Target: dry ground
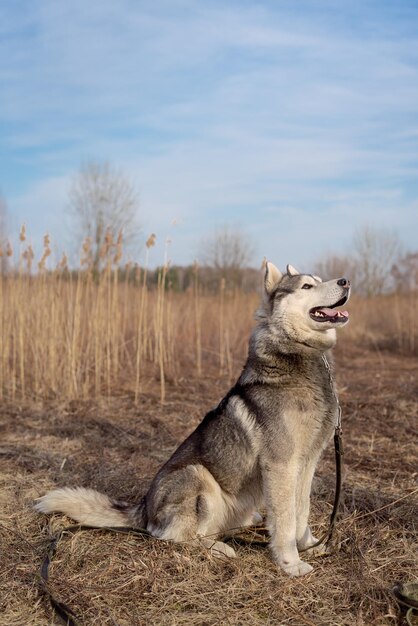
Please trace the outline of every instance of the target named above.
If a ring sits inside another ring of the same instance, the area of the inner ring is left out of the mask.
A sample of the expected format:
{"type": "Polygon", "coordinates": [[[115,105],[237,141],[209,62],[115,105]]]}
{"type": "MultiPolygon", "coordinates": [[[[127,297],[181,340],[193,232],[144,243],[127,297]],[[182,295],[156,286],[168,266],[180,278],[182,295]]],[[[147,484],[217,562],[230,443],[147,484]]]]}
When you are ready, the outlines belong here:
{"type": "MultiPolygon", "coordinates": [[[[82,625],[253,625],[268,624],[333,626],[403,624],[403,619],[389,591],[395,580],[418,580],[416,540],[417,512],[417,387],[418,359],[377,352],[361,353],[341,347],[337,356],[346,456],[344,505],[336,536],[336,551],[323,559],[314,559],[314,572],[300,579],[289,579],[276,568],[264,547],[237,546],[239,558],[233,561],[213,560],[206,551],[186,546],[177,546],[144,537],[117,535],[94,530],[63,537],[51,568],[51,586],[58,598],[71,606],[82,625]]],[[[131,397],[51,406],[46,408],[10,406],[1,410],[0,469],[1,492],[0,517],[1,558],[0,583],[0,625],[5,626],[42,626],[55,623],[48,601],[39,594],[37,576],[50,534],[72,522],[58,515],[49,519],[31,512],[31,500],[55,485],[87,485],[126,499],[136,499],[143,493],[155,471],[187,433],[197,424],[203,413],[217,403],[227,389],[228,381],[211,378],[204,383],[184,381],[167,390],[167,404],[159,405],[157,384],[142,397],[140,406],[135,408],[131,397]]],[[[329,516],[333,494],[333,458],[331,446],[318,470],[313,499],[313,524],[319,533],[329,516]]]]}

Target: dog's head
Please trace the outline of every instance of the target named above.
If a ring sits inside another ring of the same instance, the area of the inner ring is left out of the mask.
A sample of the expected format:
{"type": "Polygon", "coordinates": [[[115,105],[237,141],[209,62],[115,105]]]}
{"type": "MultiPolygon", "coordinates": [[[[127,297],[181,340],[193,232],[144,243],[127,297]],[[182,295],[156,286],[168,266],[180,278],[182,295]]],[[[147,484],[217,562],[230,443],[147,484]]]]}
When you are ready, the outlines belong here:
{"type": "Polygon", "coordinates": [[[300,273],[289,264],[286,271],[283,275],[271,262],[266,262],[264,281],[264,297],[260,317],[267,319],[272,326],[285,332],[292,340],[313,348],[326,349],[334,345],[336,338],[335,329],[346,325],[350,319],[347,311],[338,309],[348,301],[350,294],[350,282],[345,278],[338,278],[324,282],[317,276],[300,273]]]}

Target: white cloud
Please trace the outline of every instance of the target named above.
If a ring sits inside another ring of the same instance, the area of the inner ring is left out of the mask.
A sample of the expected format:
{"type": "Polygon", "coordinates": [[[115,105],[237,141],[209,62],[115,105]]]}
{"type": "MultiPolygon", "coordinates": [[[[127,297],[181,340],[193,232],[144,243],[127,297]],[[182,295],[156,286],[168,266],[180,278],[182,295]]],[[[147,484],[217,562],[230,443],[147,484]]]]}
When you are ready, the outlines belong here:
{"type": "Polygon", "coordinates": [[[82,159],[107,158],[130,174],[140,187],[143,229],[160,233],[159,242],[169,234],[173,217],[183,221],[173,234],[172,254],[180,263],[192,260],[201,233],[219,223],[240,221],[271,254],[276,250],[276,233],[281,232],[280,251],[308,256],[331,240],[342,246],[341,217],[347,220],[344,232],[366,216],[395,225],[412,245],[411,227],[416,225],[413,200],[417,162],[418,40],[408,27],[407,15],[390,21],[390,6],[377,12],[367,3],[334,7],[334,3],[303,3],[303,10],[296,11],[293,3],[246,3],[236,7],[219,2],[158,2],[145,6],[132,0],[59,3],[49,0],[37,5],[30,4],[23,18],[13,4],[0,8],[0,28],[7,36],[0,45],[0,114],[9,124],[2,140],[13,176],[10,206],[39,236],[47,227],[63,238],[68,227],[63,224],[69,180],[82,159]],[[30,183],[18,172],[23,163],[26,172],[34,167],[30,183]],[[357,10],[355,23],[344,17],[357,10]]]}

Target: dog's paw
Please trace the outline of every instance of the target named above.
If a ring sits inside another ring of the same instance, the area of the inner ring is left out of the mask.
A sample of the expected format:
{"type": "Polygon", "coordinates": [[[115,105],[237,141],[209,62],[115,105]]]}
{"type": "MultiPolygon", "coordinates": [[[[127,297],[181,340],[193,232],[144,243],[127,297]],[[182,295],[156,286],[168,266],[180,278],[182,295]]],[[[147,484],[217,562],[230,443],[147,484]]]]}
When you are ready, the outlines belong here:
{"type": "Polygon", "coordinates": [[[328,553],[328,550],[326,544],[322,542],[318,544],[319,540],[315,537],[314,538],[308,526],[303,538],[297,542],[298,550],[303,551],[305,555],[307,555],[315,557],[322,556],[328,553]]]}
{"type": "Polygon", "coordinates": [[[280,564],[281,568],[285,571],[285,573],[292,577],[296,577],[305,575],[309,573],[313,570],[313,567],[309,564],[301,560],[294,564],[288,564],[282,563],[280,564]]]}
{"type": "Polygon", "coordinates": [[[229,557],[227,558],[236,558],[237,556],[235,550],[230,546],[223,542],[219,541],[215,541],[210,547],[211,554],[217,558],[229,557]]]}
{"type": "Polygon", "coordinates": [[[329,551],[326,544],[325,543],[321,543],[316,546],[314,545],[304,550],[304,554],[315,557],[322,556],[329,554],[329,551]]]}
{"type": "Polygon", "coordinates": [[[302,537],[297,540],[297,547],[299,551],[304,551],[309,549],[316,544],[319,540],[313,535],[311,530],[309,526],[307,526],[304,532],[302,537]]]}

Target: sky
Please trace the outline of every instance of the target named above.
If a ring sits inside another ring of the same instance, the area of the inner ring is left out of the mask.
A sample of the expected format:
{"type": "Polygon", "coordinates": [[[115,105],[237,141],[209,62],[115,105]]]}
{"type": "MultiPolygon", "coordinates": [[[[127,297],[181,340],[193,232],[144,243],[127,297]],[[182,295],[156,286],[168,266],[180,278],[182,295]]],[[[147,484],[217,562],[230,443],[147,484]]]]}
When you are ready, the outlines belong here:
{"type": "MultiPolygon", "coordinates": [[[[152,250],[151,262],[162,263],[166,239],[170,238],[169,257],[174,264],[188,264],[200,255],[202,238],[222,227],[240,228],[253,241],[253,265],[258,266],[264,256],[281,266],[287,263],[307,268],[316,259],[331,253],[348,252],[353,231],[367,224],[398,233],[407,251],[418,249],[418,2],[361,0],[235,0],[155,0],[149,3],[138,0],[0,0],[0,190],[8,205],[11,235],[25,223],[31,241],[40,248],[44,232],[49,232],[56,250],[73,246],[67,194],[78,170],[87,161],[108,161],[130,179],[140,195],[138,217],[143,241],[155,231],[158,245],[152,250]]],[[[145,249],[138,245],[136,253],[140,262],[145,249]]]]}

